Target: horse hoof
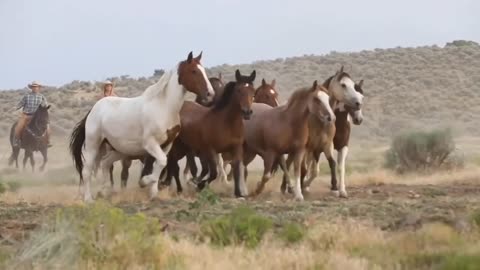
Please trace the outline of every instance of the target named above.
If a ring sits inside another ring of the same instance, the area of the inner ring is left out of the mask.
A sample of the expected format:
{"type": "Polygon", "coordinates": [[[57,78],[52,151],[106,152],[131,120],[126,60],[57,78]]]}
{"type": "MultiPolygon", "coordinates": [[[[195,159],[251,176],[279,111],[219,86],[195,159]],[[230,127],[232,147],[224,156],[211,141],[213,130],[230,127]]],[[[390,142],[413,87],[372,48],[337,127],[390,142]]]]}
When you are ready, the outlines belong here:
{"type": "Polygon", "coordinates": [[[149,196],[150,200],[152,200],[156,198],[157,198],[158,192],[158,187],[154,185],[153,184],[150,190],[149,196]]]}
{"type": "Polygon", "coordinates": [[[297,195],[296,197],[295,195],[295,200],[298,201],[304,201],[304,199],[303,195],[297,195]]]}
{"type": "Polygon", "coordinates": [[[287,190],[289,194],[294,194],[294,191],[292,187],[288,187],[287,190]]]}
{"type": "Polygon", "coordinates": [[[144,176],[140,179],[139,184],[140,188],[143,188],[147,186],[153,182],[155,182],[155,180],[153,176],[151,175],[148,175],[144,176]]]}
{"type": "Polygon", "coordinates": [[[308,193],[310,192],[310,189],[308,185],[307,187],[305,187],[303,188],[303,192],[308,193]]]}
{"type": "Polygon", "coordinates": [[[202,181],[198,183],[197,186],[198,191],[200,191],[204,189],[206,185],[206,181],[202,181]]]}
{"type": "Polygon", "coordinates": [[[331,190],[332,195],[337,196],[335,197],[339,197],[340,196],[340,192],[337,190],[331,190]]]}
{"type": "Polygon", "coordinates": [[[340,191],[339,196],[341,198],[348,198],[348,195],[346,191],[340,191]]]}

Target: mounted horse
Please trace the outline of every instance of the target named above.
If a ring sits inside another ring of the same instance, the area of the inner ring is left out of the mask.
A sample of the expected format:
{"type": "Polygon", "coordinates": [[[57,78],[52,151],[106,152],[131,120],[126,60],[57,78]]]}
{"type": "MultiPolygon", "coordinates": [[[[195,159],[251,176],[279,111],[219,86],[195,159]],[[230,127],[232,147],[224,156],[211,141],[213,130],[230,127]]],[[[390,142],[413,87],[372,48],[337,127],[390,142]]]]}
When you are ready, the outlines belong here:
{"type": "MultiPolygon", "coordinates": [[[[338,195],[343,196],[343,193],[339,193],[337,188],[336,163],[333,157],[334,141],[334,136],[336,136],[336,123],[338,119],[333,123],[327,123],[311,117],[308,124],[309,130],[309,136],[307,144],[307,151],[305,159],[302,163],[301,183],[303,189],[303,184],[307,171],[308,166],[310,174],[306,184],[309,185],[318,174],[318,164],[321,153],[324,153],[329,163],[331,175],[332,191],[338,195]]],[[[323,84],[330,96],[330,103],[335,112],[340,107],[345,105],[354,110],[361,112],[361,107],[363,103],[363,95],[356,91],[356,86],[348,73],[344,72],[343,67],[333,76],[329,77],[323,84]]],[[[284,193],[289,180],[287,174],[285,174],[282,183],[281,189],[284,193]]],[[[287,169],[291,162],[291,156],[287,162],[287,169]]]]}
{"type": "MultiPolygon", "coordinates": [[[[328,122],[333,121],[335,117],[329,103],[329,97],[324,88],[319,86],[316,80],[311,87],[306,87],[295,91],[289,99],[286,105],[279,106],[274,108],[264,104],[255,104],[252,106],[253,114],[252,118],[245,122],[245,145],[244,163],[246,167],[257,155],[260,155],[264,162],[264,170],[262,179],[258,184],[254,194],[257,195],[261,192],[273,173],[275,164],[279,163],[282,156],[286,154],[293,158],[294,163],[295,175],[297,182],[295,193],[296,199],[303,200],[303,196],[300,188],[300,165],[306,150],[306,145],[308,137],[308,118],[312,116],[328,122]]],[[[285,170],[285,161],[279,165],[285,170]]]]}
{"type": "MultiPolygon", "coordinates": [[[[351,121],[355,125],[360,125],[363,121],[362,107],[353,107],[344,103],[340,102],[335,110],[336,119],[335,126],[336,131],[333,140],[333,145],[338,154],[337,158],[340,175],[340,189],[338,192],[337,182],[332,176],[331,186],[331,190],[338,194],[341,197],[348,197],[345,185],[345,166],[348,153],[348,148],[351,131],[351,121]]],[[[309,179],[304,186],[306,190],[318,174],[318,157],[315,162],[311,167],[309,179]]],[[[355,90],[363,97],[363,79],[359,83],[354,86],[355,90]]]]}
{"type": "Polygon", "coordinates": [[[208,108],[197,104],[193,102],[185,102],[180,114],[182,128],[178,137],[175,141],[168,159],[166,186],[170,184],[171,177],[175,177],[177,184],[177,191],[181,192],[181,184],[179,180],[179,172],[178,161],[188,153],[193,152],[202,159],[207,161],[210,172],[208,179],[201,180],[197,185],[198,189],[203,189],[207,184],[216,179],[217,175],[217,161],[219,154],[226,153],[232,155],[233,159],[235,178],[234,193],[236,197],[243,197],[247,195],[243,177],[243,161],[242,163],[243,151],[244,119],[249,119],[251,112],[251,108],[254,93],[253,82],[255,79],[255,71],[252,72],[250,76],[242,76],[238,69],[235,74],[236,82],[230,82],[225,86],[224,93],[218,101],[212,107],[208,108]]]}
{"type": "Polygon", "coordinates": [[[28,158],[32,167],[33,172],[35,168],[35,163],[33,155],[34,151],[40,151],[43,157],[43,162],[40,168],[41,171],[43,171],[48,160],[47,153],[48,145],[46,137],[47,128],[49,121],[49,115],[48,111],[51,105],[46,106],[40,105],[27,125],[20,138],[20,143],[18,146],[14,143],[15,137],[15,128],[18,123],[14,123],[11,128],[10,137],[10,142],[12,149],[12,153],[9,159],[9,165],[12,165],[14,161],[17,169],[18,167],[18,158],[20,150],[23,148],[25,151],[23,162],[23,168],[25,169],[28,158]]]}
{"type": "MultiPolygon", "coordinates": [[[[84,118],[75,127],[71,136],[70,149],[80,180],[84,188],[84,201],[93,201],[90,189],[90,182],[96,157],[102,144],[108,144],[111,149],[102,160],[101,167],[105,178],[107,178],[110,167],[115,161],[131,156],[138,156],[148,154],[155,158],[156,164],[151,175],[144,176],[140,181],[142,185],[151,185],[150,192],[150,197],[155,198],[158,192],[158,181],[160,173],[167,163],[167,155],[171,148],[173,142],[180,130],[180,120],[179,113],[185,99],[186,90],[192,92],[209,102],[213,96],[213,89],[200,62],[201,54],[195,58],[190,53],[186,61],[182,61],[174,69],[164,74],[157,83],[147,88],[142,95],[133,98],[111,97],[106,97],[98,101],[84,118]]],[[[104,178],[103,189],[108,187],[104,178]]]]}

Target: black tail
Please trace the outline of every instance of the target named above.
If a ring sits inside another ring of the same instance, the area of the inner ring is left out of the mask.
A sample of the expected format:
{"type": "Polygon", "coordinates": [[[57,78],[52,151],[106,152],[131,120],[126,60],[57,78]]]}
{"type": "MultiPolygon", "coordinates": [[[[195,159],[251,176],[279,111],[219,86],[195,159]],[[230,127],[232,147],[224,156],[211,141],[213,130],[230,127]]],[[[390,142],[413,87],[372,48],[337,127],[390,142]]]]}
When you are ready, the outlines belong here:
{"type": "Polygon", "coordinates": [[[79,122],[77,124],[73,130],[70,139],[70,152],[72,156],[76,169],[80,176],[80,184],[84,183],[83,182],[83,177],[82,172],[84,164],[83,163],[83,154],[82,152],[85,140],[85,126],[86,120],[90,112],[90,110],[85,117],[79,122]]]}

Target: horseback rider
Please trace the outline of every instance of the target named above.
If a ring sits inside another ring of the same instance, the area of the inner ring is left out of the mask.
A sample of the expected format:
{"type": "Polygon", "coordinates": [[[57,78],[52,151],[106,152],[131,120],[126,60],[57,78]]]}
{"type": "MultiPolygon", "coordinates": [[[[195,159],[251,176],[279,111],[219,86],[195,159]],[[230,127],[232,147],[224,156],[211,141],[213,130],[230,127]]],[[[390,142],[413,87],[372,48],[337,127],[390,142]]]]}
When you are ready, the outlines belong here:
{"type": "MultiPolygon", "coordinates": [[[[23,96],[21,100],[17,105],[15,109],[17,110],[23,108],[22,112],[15,128],[14,146],[19,146],[22,133],[30,121],[40,105],[47,106],[47,100],[40,92],[42,85],[36,81],[34,81],[27,87],[31,89],[31,92],[23,96]]],[[[45,135],[48,147],[51,147],[50,140],[50,127],[48,123],[45,135]]]]}
{"type": "Polygon", "coordinates": [[[115,92],[114,93],[113,84],[111,81],[108,80],[103,83],[103,96],[101,98],[109,96],[117,96],[115,92]]]}

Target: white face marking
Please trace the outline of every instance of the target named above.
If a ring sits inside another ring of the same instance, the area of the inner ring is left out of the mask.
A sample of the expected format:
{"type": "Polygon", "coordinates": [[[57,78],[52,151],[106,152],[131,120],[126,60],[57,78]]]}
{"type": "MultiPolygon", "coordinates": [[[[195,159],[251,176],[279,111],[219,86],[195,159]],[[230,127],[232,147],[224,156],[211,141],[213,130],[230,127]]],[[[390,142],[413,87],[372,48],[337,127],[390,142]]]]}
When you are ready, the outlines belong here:
{"type": "Polygon", "coordinates": [[[275,98],[276,107],[277,106],[281,105],[280,104],[277,98],[275,98]]]}
{"type": "Polygon", "coordinates": [[[245,83],[245,87],[249,87],[249,83],[245,83]]]}
{"type": "Polygon", "coordinates": [[[270,93],[273,94],[277,93],[272,89],[270,89],[270,93]]]}
{"type": "Polygon", "coordinates": [[[197,63],[197,68],[201,71],[204,78],[207,84],[207,89],[210,95],[212,96],[214,95],[214,91],[209,79],[208,78],[205,70],[204,67],[198,64],[197,63]]]}
{"type": "Polygon", "coordinates": [[[318,98],[327,109],[330,115],[331,119],[334,119],[335,117],[331,107],[329,101],[330,98],[328,94],[323,91],[318,91],[318,95],[317,93],[318,98]]]}

